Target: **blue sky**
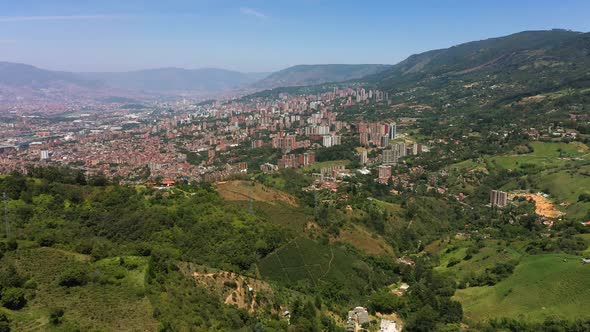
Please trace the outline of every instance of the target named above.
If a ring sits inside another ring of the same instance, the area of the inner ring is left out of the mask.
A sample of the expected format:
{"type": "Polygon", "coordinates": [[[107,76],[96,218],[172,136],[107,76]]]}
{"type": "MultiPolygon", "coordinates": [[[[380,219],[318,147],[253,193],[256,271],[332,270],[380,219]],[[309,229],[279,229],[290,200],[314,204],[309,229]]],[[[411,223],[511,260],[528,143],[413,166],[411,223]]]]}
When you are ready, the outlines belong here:
{"type": "Polygon", "coordinates": [[[590,0],[407,0],[356,0],[153,0],[0,0],[0,60],[32,64],[43,68],[76,71],[117,71],[159,67],[183,67],[188,68],[217,67],[245,71],[271,71],[298,64],[333,63],[397,63],[412,54],[465,42],[510,34],[524,30],[562,28],[585,32],[590,31],[590,0]]]}

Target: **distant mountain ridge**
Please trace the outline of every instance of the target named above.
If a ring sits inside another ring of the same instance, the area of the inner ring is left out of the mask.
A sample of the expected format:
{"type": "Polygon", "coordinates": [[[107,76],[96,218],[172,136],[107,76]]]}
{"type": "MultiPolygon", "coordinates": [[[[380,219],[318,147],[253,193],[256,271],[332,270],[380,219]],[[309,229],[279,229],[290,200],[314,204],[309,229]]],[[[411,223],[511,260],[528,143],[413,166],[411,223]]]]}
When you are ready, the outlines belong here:
{"type": "MultiPolygon", "coordinates": [[[[21,99],[21,90],[32,99],[42,94],[46,96],[69,96],[82,91],[86,97],[97,91],[112,91],[118,89],[129,91],[143,91],[151,94],[212,93],[239,89],[243,92],[251,92],[282,87],[299,87],[351,81],[364,83],[389,92],[395,102],[427,103],[433,106],[452,104],[457,100],[470,101],[472,105],[514,100],[546,91],[553,91],[574,86],[590,88],[590,34],[565,30],[556,29],[543,31],[526,31],[506,36],[465,43],[444,49],[434,50],[414,55],[395,65],[297,65],[270,74],[260,73],[243,73],[220,69],[195,69],[165,68],[116,73],[75,73],[45,70],[28,65],[0,62],[0,102],[21,99]]],[[[110,94],[99,93],[101,97],[110,94]]]]}
{"type": "Polygon", "coordinates": [[[257,90],[281,86],[291,86],[310,85],[328,82],[339,82],[359,78],[387,69],[389,65],[306,65],[294,66],[271,74],[267,73],[247,73],[215,68],[190,69],[176,68],[161,68],[122,72],[92,72],[78,73],[47,70],[24,64],[0,62],[0,100],[10,100],[19,98],[19,90],[32,98],[37,90],[42,94],[44,89],[52,90],[52,95],[64,95],[68,93],[83,91],[85,95],[90,95],[93,88],[99,95],[104,96],[101,90],[108,90],[112,91],[118,89],[122,92],[138,92],[150,94],[207,94],[239,90],[257,90]]]}
{"type": "Polygon", "coordinates": [[[38,68],[30,65],[17,63],[4,62],[0,62],[0,84],[15,87],[21,87],[28,86],[40,88],[47,88],[53,83],[59,82],[66,83],[76,84],[89,87],[97,86],[98,82],[91,80],[85,79],[73,73],[47,70],[38,68]]]}
{"type": "Polygon", "coordinates": [[[265,89],[269,89],[279,87],[302,86],[313,85],[332,82],[341,82],[360,78],[381,72],[390,68],[392,65],[374,64],[326,64],[324,65],[299,65],[290,67],[271,74],[267,77],[253,84],[252,87],[265,89]]]}
{"type": "Polygon", "coordinates": [[[222,69],[212,68],[195,69],[171,68],[157,68],[144,70],[124,72],[84,73],[78,75],[87,79],[100,81],[112,87],[130,90],[139,90],[143,91],[172,93],[179,92],[215,92],[241,88],[265,77],[269,73],[244,73],[222,69]]]}

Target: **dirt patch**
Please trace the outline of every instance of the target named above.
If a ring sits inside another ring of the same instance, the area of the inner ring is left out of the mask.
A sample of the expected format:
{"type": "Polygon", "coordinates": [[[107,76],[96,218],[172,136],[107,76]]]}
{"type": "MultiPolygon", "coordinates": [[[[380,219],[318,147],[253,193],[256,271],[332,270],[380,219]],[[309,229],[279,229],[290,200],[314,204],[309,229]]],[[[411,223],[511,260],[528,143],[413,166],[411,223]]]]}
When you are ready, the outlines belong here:
{"type": "Polygon", "coordinates": [[[544,196],[540,194],[510,194],[509,196],[511,200],[516,197],[524,197],[528,200],[533,200],[535,203],[535,211],[537,215],[548,218],[557,218],[566,214],[560,211],[559,211],[556,205],[544,196]]]}
{"type": "Polygon", "coordinates": [[[192,272],[191,276],[198,283],[210,289],[215,290],[224,301],[225,304],[234,305],[241,309],[246,309],[251,313],[263,308],[268,302],[269,296],[273,294],[272,288],[266,283],[262,281],[230,272],[225,271],[212,273],[192,272]],[[264,294],[264,296],[259,295],[264,294]]]}
{"type": "Polygon", "coordinates": [[[270,188],[258,183],[247,181],[235,180],[237,181],[218,182],[216,185],[218,193],[226,200],[233,201],[247,201],[249,200],[265,202],[273,205],[279,202],[286,203],[297,208],[298,204],[297,199],[288,194],[272,188],[270,188]]]}
{"type": "Polygon", "coordinates": [[[547,98],[546,97],[546,96],[541,95],[538,95],[534,96],[526,97],[522,99],[517,103],[520,104],[537,103],[542,101],[547,98]]]}

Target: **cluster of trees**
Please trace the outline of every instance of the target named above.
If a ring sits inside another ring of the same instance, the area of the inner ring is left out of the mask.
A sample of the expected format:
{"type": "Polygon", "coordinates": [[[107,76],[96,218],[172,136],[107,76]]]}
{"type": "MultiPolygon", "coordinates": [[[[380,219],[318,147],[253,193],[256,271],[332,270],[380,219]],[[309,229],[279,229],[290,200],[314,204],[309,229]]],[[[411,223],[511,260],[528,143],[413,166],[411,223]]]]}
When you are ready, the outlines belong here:
{"type": "Polygon", "coordinates": [[[405,320],[404,330],[411,331],[434,331],[446,324],[452,324],[461,322],[463,318],[463,312],[460,302],[450,300],[455,291],[455,280],[432,271],[432,261],[429,256],[417,260],[415,269],[404,267],[400,272],[403,276],[411,285],[405,296],[400,297],[391,293],[390,288],[385,288],[371,295],[368,308],[371,313],[389,314],[395,312],[399,313],[405,320]]]}
{"type": "Polygon", "coordinates": [[[503,330],[509,331],[530,332],[553,332],[557,331],[570,332],[590,331],[590,320],[581,320],[571,321],[552,318],[548,318],[544,322],[536,323],[532,323],[519,320],[505,318],[503,319],[496,319],[484,324],[479,324],[478,328],[482,331],[488,332],[503,330]]]}
{"type": "Polygon", "coordinates": [[[484,272],[477,276],[471,276],[467,277],[458,284],[460,288],[470,287],[485,286],[492,286],[505,279],[513,273],[516,266],[517,262],[508,261],[510,262],[504,262],[496,263],[492,268],[486,268],[484,272]]]}
{"type": "Polygon", "coordinates": [[[28,282],[27,278],[21,276],[13,265],[8,265],[0,270],[0,305],[11,310],[18,310],[24,307],[27,302],[26,298],[27,288],[35,288],[34,282],[28,282]]]}

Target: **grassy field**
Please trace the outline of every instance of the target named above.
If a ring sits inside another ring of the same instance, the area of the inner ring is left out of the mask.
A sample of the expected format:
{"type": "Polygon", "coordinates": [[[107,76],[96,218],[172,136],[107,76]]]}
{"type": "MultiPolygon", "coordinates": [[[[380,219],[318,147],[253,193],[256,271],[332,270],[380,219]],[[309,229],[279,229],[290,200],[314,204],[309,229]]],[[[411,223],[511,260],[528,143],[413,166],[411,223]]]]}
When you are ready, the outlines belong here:
{"type": "Polygon", "coordinates": [[[259,183],[248,181],[228,181],[226,182],[220,182],[216,184],[218,193],[226,200],[231,201],[257,201],[272,204],[283,203],[295,207],[299,206],[296,198],[286,193],[263,185],[259,183]]]}
{"type": "Polygon", "coordinates": [[[466,319],[475,320],[487,320],[492,318],[507,317],[521,319],[528,321],[541,321],[549,317],[557,317],[567,319],[588,318],[587,309],[590,305],[590,265],[583,265],[580,261],[581,257],[562,254],[547,254],[523,257],[512,275],[494,286],[476,287],[457,291],[454,298],[463,304],[466,319]]]}
{"type": "Polygon", "coordinates": [[[469,275],[477,275],[483,273],[487,268],[491,268],[496,264],[502,262],[519,260],[522,254],[518,243],[513,243],[509,245],[504,241],[494,240],[488,240],[484,241],[485,245],[478,253],[468,260],[463,260],[467,254],[468,248],[476,245],[469,240],[454,240],[451,244],[444,244],[434,249],[440,253],[440,263],[436,270],[447,274],[453,274],[456,278],[460,280],[469,275]],[[460,262],[448,268],[450,261],[460,262]]]}
{"type": "Polygon", "coordinates": [[[582,193],[586,193],[590,194],[590,165],[577,167],[565,168],[553,171],[546,171],[536,175],[531,178],[532,181],[538,189],[550,194],[558,200],[570,204],[565,208],[568,218],[581,219],[588,217],[590,210],[590,202],[579,202],[578,199],[582,193]]]}
{"type": "Polygon", "coordinates": [[[534,150],[533,152],[527,154],[513,155],[495,156],[486,158],[491,164],[510,169],[514,169],[527,164],[533,164],[543,168],[549,168],[564,165],[569,161],[559,158],[581,158],[589,155],[588,147],[581,143],[569,143],[532,142],[530,145],[534,150]]]}
{"type": "Polygon", "coordinates": [[[306,172],[319,172],[321,168],[342,165],[347,165],[349,162],[349,160],[334,160],[332,161],[318,162],[318,163],[311,165],[303,167],[302,170],[306,172]]]}
{"type": "Polygon", "coordinates": [[[348,291],[363,289],[361,287],[367,282],[358,276],[358,270],[368,271],[369,267],[347,250],[336,245],[323,245],[311,240],[303,238],[297,238],[262,260],[259,264],[259,271],[264,279],[273,280],[287,286],[294,286],[300,284],[311,286],[316,286],[322,283],[327,283],[344,288],[348,291]]]}
{"type": "Polygon", "coordinates": [[[296,232],[303,232],[307,223],[312,217],[304,208],[298,208],[284,204],[271,204],[263,202],[257,202],[235,201],[229,203],[238,206],[243,209],[248,210],[252,208],[253,213],[260,216],[273,223],[283,226],[296,232]]]}
{"type": "Polygon", "coordinates": [[[557,167],[565,165],[570,162],[567,158],[575,158],[590,159],[590,152],[589,147],[579,142],[569,143],[540,142],[536,141],[529,144],[535,151],[525,154],[514,154],[495,156],[485,156],[478,161],[467,160],[462,162],[451,165],[449,168],[467,169],[472,170],[479,169],[486,172],[489,167],[499,167],[509,169],[515,169],[528,164],[533,164],[544,169],[557,167]]]}
{"type": "Polygon", "coordinates": [[[272,222],[290,229],[296,232],[303,232],[307,223],[310,218],[310,214],[306,209],[299,206],[296,198],[286,193],[255,182],[243,181],[230,181],[217,184],[217,189],[220,195],[229,203],[237,206],[245,210],[250,210],[254,213],[263,217],[272,222]]]}
{"type": "Polygon", "coordinates": [[[393,250],[389,244],[380,236],[372,234],[363,227],[357,224],[350,224],[341,229],[338,236],[332,240],[336,242],[343,242],[351,244],[356,248],[365,253],[375,255],[387,254],[391,255],[393,254],[393,250]]]}
{"type": "Polygon", "coordinates": [[[5,256],[0,262],[4,264],[14,264],[20,274],[24,275],[36,282],[37,287],[24,308],[18,311],[5,310],[13,322],[16,331],[44,331],[58,329],[49,323],[49,314],[52,308],[61,308],[65,310],[64,320],[61,327],[76,326],[85,331],[152,331],[156,329],[157,323],[152,317],[153,308],[145,294],[144,283],[147,261],[145,257],[123,257],[125,263],[121,265],[119,257],[93,262],[87,256],[52,248],[34,248],[30,249],[20,249],[5,256]],[[94,281],[83,286],[66,288],[58,285],[58,279],[65,268],[88,268],[94,281]]]}

